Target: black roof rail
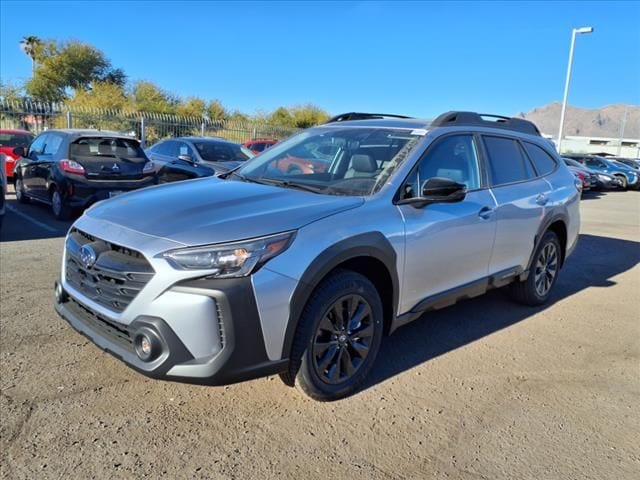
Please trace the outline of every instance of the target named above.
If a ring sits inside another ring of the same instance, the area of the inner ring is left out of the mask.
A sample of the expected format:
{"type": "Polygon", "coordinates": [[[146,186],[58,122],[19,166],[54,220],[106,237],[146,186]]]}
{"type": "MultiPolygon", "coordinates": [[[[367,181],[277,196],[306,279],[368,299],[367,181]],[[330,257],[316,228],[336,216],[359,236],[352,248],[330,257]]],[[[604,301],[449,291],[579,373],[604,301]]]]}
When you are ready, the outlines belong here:
{"type": "Polygon", "coordinates": [[[533,135],[542,136],[536,125],[532,122],[521,118],[503,116],[491,114],[483,114],[474,112],[458,111],[449,111],[438,116],[430,125],[430,127],[447,126],[464,126],[469,125],[512,130],[533,135]]]}
{"type": "Polygon", "coordinates": [[[341,121],[359,120],[374,119],[393,118],[405,119],[414,118],[408,116],[392,114],[376,113],[349,112],[348,112],[337,115],[329,119],[326,123],[343,122],[341,121]]]}

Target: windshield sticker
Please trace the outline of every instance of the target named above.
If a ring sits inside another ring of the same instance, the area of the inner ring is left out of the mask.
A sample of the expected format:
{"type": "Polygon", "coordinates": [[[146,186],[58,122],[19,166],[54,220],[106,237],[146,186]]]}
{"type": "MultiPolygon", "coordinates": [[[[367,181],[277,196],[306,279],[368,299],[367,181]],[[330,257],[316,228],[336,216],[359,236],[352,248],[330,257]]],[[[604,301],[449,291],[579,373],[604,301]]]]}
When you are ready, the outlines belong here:
{"type": "Polygon", "coordinates": [[[423,136],[427,134],[427,130],[425,129],[414,129],[413,131],[412,129],[411,135],[418,135],[423,136]]]}

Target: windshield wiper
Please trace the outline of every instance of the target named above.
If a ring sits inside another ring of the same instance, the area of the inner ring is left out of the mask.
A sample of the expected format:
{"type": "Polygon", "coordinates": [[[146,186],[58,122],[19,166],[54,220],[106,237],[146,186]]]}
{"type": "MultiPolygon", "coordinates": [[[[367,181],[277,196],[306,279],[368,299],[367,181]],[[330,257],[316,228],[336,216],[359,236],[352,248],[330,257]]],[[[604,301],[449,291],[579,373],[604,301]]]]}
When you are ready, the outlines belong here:
{"type": "Polygon", "coordinates": [[[279,186],[287,188],[293,188],[314,193],[320,193],[324,191],[324,188],[316,187],[305,184],[284,180],[268,178],[261,177],[259,178],[246,178],[246,180],[258,183],[270,185],[279,186]]]}

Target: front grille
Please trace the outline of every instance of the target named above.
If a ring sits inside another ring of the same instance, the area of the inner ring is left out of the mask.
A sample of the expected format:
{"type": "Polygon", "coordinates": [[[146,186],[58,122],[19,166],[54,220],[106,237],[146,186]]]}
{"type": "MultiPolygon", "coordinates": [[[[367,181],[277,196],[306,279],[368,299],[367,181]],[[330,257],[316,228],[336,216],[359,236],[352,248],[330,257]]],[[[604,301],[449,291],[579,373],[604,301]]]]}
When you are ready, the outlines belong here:
{"type": "Polygon", "coordinates": [[[71,297],[70,297],[65,307],[73,313],[75,317],[81,321],[91,329],[97,333],[127,350],[134,353],[135,349],[133,345],[133,340],[126,326],[118,324],[94,312],[71,297]]]}
{"type": "Polygon", "coordinates": [[[67,237],[66,250],[66,281],[75,289],[94,301],[116,312],[121,312],[126,308],[153,276],[155,272],[149,263],[141,253],[124,247],[100,240],[80,230],[73,229],[67,237]],[[90,246],[96,256],[93,265],[87,265],[81,260],[80,249],[85,245],[90,246]]]}

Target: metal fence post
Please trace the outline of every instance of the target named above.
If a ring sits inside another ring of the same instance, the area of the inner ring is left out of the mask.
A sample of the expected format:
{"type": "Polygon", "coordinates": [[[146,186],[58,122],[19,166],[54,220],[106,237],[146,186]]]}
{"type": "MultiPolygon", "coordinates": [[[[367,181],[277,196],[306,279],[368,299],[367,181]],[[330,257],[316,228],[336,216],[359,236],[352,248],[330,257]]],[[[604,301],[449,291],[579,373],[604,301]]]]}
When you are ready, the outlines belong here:
{"type": "Polygon", "coordinates": [[[204,137],[205,135],[205,124],[204,120],[201,124],[201,136],[204,137]]]}
{"type": "Polygon", "coordinates": [[[254,126],[252,133],[252,139],[254,139],[258,138],[257,135],[257,131],[255,127],[254,126]]]}
{"type": "Polygon", "coordinates": [[[141,147],[144,148],[146,147],[146,137],[145,118],[141,116],[140,123],[140,137],[141,147]]]}
{"type": "Polygon", "coordinates": [[[71,111],[67,111],[66,120],[67,118],[67,128],[71,129],[72,128],[72,115],[71,111]]]}

